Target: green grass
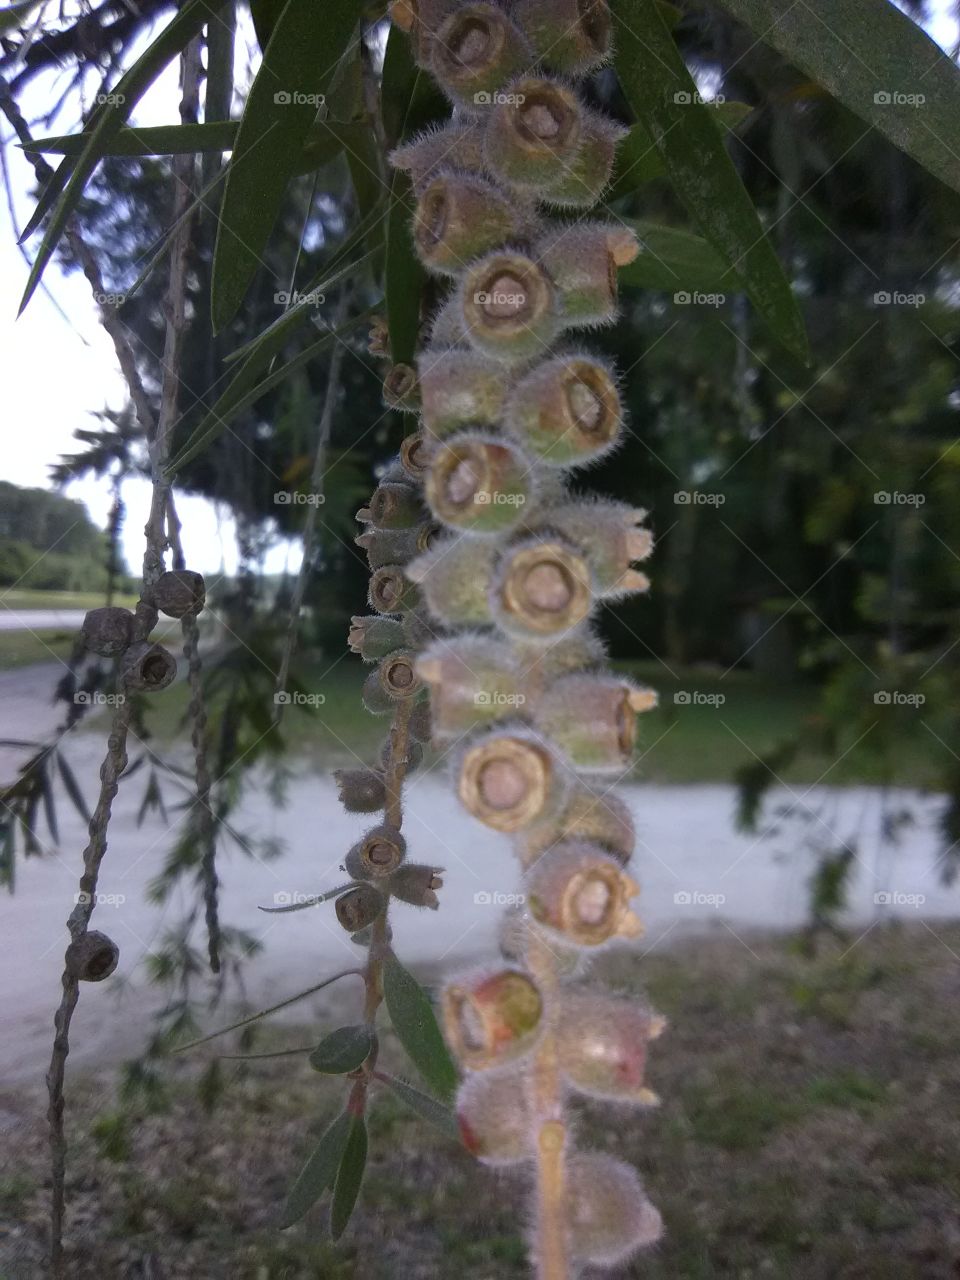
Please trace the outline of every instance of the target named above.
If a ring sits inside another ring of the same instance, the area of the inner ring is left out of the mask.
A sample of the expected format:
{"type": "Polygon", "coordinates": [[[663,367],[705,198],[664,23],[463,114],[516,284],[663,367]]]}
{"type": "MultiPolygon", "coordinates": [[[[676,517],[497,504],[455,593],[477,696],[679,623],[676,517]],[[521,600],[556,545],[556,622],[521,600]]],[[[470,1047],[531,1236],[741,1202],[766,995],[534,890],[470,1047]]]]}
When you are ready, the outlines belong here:
{"type": "Polygon", "coordinates": [[[0,631],[0,671],[36,664],[67,660],[75,638],[75,632],[58,629],[44,629],[36,632],[20,631],[12,632],[0,631]]]}
{"type": "MultiPolygon", "coordinates": [[[[88,609],[104,605],[103,593],[91,592],[47,591],[41,590],[12,588],[8,589],[0,588],[0,607],[15,610],[44,609],[88,609]]],[[[116,596],[113,603],[131,608],[136,604],[136,596],[116,596]]]]}

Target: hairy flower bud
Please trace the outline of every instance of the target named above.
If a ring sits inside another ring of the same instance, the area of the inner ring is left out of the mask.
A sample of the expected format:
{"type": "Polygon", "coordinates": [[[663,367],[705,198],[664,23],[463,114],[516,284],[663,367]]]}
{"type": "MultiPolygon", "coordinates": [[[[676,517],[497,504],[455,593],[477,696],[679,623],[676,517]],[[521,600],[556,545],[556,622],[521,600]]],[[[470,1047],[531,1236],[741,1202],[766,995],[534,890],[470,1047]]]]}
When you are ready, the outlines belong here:
{"type": "Polygon", "coordinates": [[[482,971],[466,974],[449,982],[441,993],[441,1015],[446,1038],[453,1054],[467,1070],[478,1071],[504,1065],[528,1053],[538,1038],[542,1023],[543,1001],[539,990],[528,974],[516,970],[507,969],[498,971],[482,971]]]}
{"type": "Polygon", "coordinates": [[[594,357],[570,354],[540,362],[519,381],[510,393],[504,410],[504,426],[544,463],[554,466],[572,466],[592,462],[610,451],[619,440],[623,415],[614,377],[606,365],[594,357]]]}
{"type": "Polygon", "coordinates": [[[434,642],[417,660],[416,670],[429,687],[433,736],[438,744],[461,738],[464,734],[481,725],[510,716],[515,716],[525,703],[520,676],[508,648],[484,635],[459,635],[434,642]]]}
{"type": "Polygon", "coordinates": [[[383,912],[387,903],[387,897],[371,884],[362,884],[350,890],[335,900],[335,910],[338,921],[345,930],[352,933],[362,930],[373,923],[383,912]]]}
{"type": "Polygon", "coordinates": [[[172,654],[162,646],[148,641],[143,641],[133,645],[125,651],[122,661],[122,673],[124,682],[128,688],[138,691],[149,692],[161,691],[172,683],[177,673],[177,664],[172,654]]]}
{"type": "Polygon", "coordinates": [[[424,515],[421,498],[417,489],[407,483],[381,482],[371,497],[367,507],[362,509],[363,514],[358,513],[358,519],[368,519],[371,524],[381,529],[401,529],[420,523],[424,515]]]}
{"type": "Polygon", "coordinates": [[[474,432],[458,434],[437,447],[425,485],[426,498],[433,514],[445,524],[477,533],[494,535],[506,531],[520,522],[528,506],[534,499],[534,478],[530,462],[513,444],[502,438],[474,432]]]}
{"type": "Polygon", "coordinates": [[[406,475],[416,484],[421,484],[428,470],[434,445],[432,440],[422,431],[416,431],[406,436],[401,443],[399,454],[399,461],[406,475]]]}
{"type": "Polygon", "coordinates": [[[590,567],[597,594],[607,598],[649,590],[648,577],[630,567],[634,562],[646,559],[653,549],[653,538],[649,530],[641,526],[647,512],[622,503],[580,499],[575,502],[560,503],[552,507],[549,513],[549,527],[565,535],[582,552],[590,567]]]}
{"type": "Polygon", "coordinates": [[[384,808],[386,800],[385,782],[383,773],[370,769],[348,769],[334,771],[334,778],[338,788],[340,801],[348,812],[363,813],[375,812],[384,808]]]}
{"type": "Polygon", "coordinates": [[[428,129],[392,152],[389,159],[392,166],[408,174],[415,191],[420,192],[441,169],[479,173],[484,169],[483,151],[483,124],[477,119],[461,119],[443,126],[428,129]]]}
{"type": "Polygon", "coordinates": [[[485,354],[508,363],[515,363],[540,355],[559,330],[560,318],[554,285],[544,268],[521,252],[501,252],[490,254],[471,264],[465,272],[458,291],[464,326],[471,345],[485,354]]]}
{"type": "Polygon", "coordinates": [[[468,538],[461,535],[449,535],[435,540],[430,549],[407,566],[407,575],[420,585],[430,613],[443,623],[453,626],[483,625],[491,621],[491,610],[488,596],[496,550],[492,540],[468,538]]]}
{"type": "Polygon", "coordinates": [[[493,183],[475,175],[453,172],[439,172],[420,194],[414,215],[413,238],[421,261],[430,269],[446,275],[458,276],[469,261],[490,251],[503,242],[521,234],[529,218],[515,200],[511,202],[493,183]]]}
{"type": "Polygon", "coordinates": [[[639,690],[620,678],[604,674],[572,674],[557,680],[546,689],[537,703],[535,720],[539,730],[557,743],[577,769],[588,771],[624,771],[632,761],[636,740],[636,714],[656,706],[656,695],[650,690],[639,690]]]}
{"type": "Polygon", "coordinates": [[[180,619],[186,616],[198,614],[204,607],[206,595],[205,581],[201,574],[190,570],[170,570],[161,574],[150,591],[150,597],[155,607],[162,613],[171,618],[180,619]]]}
{"type": "Polygon", "coordinates": [[[524,866],[528,867],[552,846],[566,840],[586,841],[598,846],[624,866],[633,854],[636,837],[633,819],[627,804],[609,789],[598,793],[580,782],[574,789],[560,814],[524,832],[518,837],[517,850],[524,866]]]}
{"type": "Polygon", "coordinates": [[[367,662],[375,661],[404,646],[405,640],[402,624],[395,619],[374,615],[374,616],[352,616],[348,639],[348,646],[352,652],[358,654],[367,662]]]}
{"type": "Polygon", "coordinates": [[[525,1082],[522,1072],[507,1070],[491,1073],[478,1073],[465,1076],[457,1092],[456,1113],[461,1139],[465,1148],[482,1163],[494,1166],[512,1165],[531,1158],[529,1138],[530,1124],[529,1108],[525,1094],[525,1082]]]}
{"type": "Polygon", "coordinates": [[[383,381],[382,392],[384,402],[387,406],[403,412],[417,412],[419,407],[419,390],[415,371],[410,365],[399,363],[392,366],[383,381]]]}
{"type": "Polygon", "coordinates": [[[501,365],[481,354],[468,349],[428,347],[417,360],[422,396],[422,417],[424,429],[434,437],[440,439],[463,427],[475,424],[493,425],[500,420],[508,385],[501,365]]]}
{"type": "Polygon", "coordinates": [[[344,862],[344,868],[351,877],[358,880],[378,879],[389,876],[400,866],[406,855],[406,842],[399,830],[387,824],[381,824],[370,829],[349,851],[344,862]]]}
{"type": "Polygon", "coordinates": [[[365,551],[371,569],[377,569],[387,565],[402,565],[426,549],[439,527],[431,522],[424,522],[418,525],[400,529],[379,529],[369,526],[354,539],[354,543],[365,551]]]}
{"type": "Polygon", "coordinates": [[[486,825],[503,832],[518,832],[560,810],[565,797],[568,780],[563,766],[549,746],[527,730],[502,728],[492,731],[463,751],[455,767],[458,795],[465,809],[486,825]]]}
{"type": "Polygon", "coordinates": [[[70,943],[65,954],[65,966],[68,972],[79,981],[98,982],[107,978],[116,970],[119,960],[119,948],[108,936],[98,931],[87,931],[70,943]]]}
{"type": "Polygon", "coordinates": [[[573,547],[559,539],[544,535],[532,535],[516,542],[498,559],[490,596],[491,609],[498,624],[508,633],[523,639],[552,641],[562,633],[576,627],[588,617],[593,603],[591,575],[586,561],[573,547]]]}
{"type": "Polygon", "coordinates": [[[555,845],[532,866],[525,876],[527,902],[532,916],[540,925],[556,932],[570,943],[586,947],[598,946],[617,938],[636,938],[642,931],[639,919],[629,908],[629,901],[640,889],[623,870],[620,864],[599,848],[586,842],[570,841],[555,845]]]}
{"type": "Polygon", "coordinates": [[[403,613],[416,607],[419,600],[419,594],[415,586],[406,575],[402,566],[393,564],[379,567],[371,576],[368,596],[371,607],[381,614],[392,614],[403,613]]]}
{"type": "Polygon", "coordinates": [[[501,8],[486,3],[461,4],[441,24],[431,48],[431,64],[434,77],[455,103],[473,111],[488,106],[494,91],[500,89],[504,82],[531,62],[531,51],[523,35],[501,8]]]}
{"type": "Polygon", "coordinates": [[[115,606],[108,606],[94,609],[87,612],[82,623],[81,634],[85,646],[88,650],[101,656],[114,656],[124,651],[130,644],[135,619],[133,613],[127,609],[115,606]]]}
{"type": "Polygon", "coordinates": [[[597,1098],[653,1106],[659,1103],[657,1095],[646,1086],[644,1077],[648,1043],[661,1035],[666,1025],[665,1020],[634,1000],[611,996],[600,991],[564,990],[556,1023],[557,1045],[561,1068],[568,1082],[580,1091],[597,1098]]]}
{"type": "Polygon", "coordinates": [[[598,1153],[576,1153],[567,1163],[566,1216],[574,1256],[583,1263],[608,1268],[620,1264],[638,1249],[656,1243],[663,1234],[662,1217],[646,1196],[641,1180],[633,1168],[609,1155],[598,1153]]]}
{"type": "Polygon", "coordinates": [[[517,0],[512,11],[515,20],[530,40],[537,57],[556,69],[572,75],[585,74],[596,69],[609,58],[612,46],[612,26],[607,0],[517,0]]]}
{"type": "Polygon", "coordinates": [[[390,892],[396,898],[410,905],[429,908],[435,910],[439,908],[439,900],[435,891],[443,886],[441,875],[443,869],[419,864],[404,863],[391,875],[389,884],[390,892]]]}
{"type": "Polygon", "coordinates": [[[617,316],[617,268],[631,262],[640,250],[635,232],[622,224],[595,222],[579,222],[568,226],[557,225],[537,244],[536,251],[542,264],[556,285],[564,325],[582,326],[611,323],[617,316]]]}
{"type": "Polygon", "coordinates": [[[574,161],[580,146],[584,110],[575,93],[563,83],[542,77],[527,75],[512,82],[491,111],[484,137],[484,156],[491,171],[514,187],[535,194],[556,184],[574,161]]]}

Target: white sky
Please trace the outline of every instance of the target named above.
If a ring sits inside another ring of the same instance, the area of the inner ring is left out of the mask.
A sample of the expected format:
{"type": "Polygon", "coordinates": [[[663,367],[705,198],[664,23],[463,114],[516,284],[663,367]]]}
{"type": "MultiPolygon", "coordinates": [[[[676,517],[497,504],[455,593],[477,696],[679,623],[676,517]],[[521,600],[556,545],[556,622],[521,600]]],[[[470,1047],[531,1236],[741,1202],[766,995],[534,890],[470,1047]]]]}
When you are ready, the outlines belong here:
{"type": "MultiPolygon", "coordinates": [[[[47,267],[43,280],[69,319],[61,317],[46,294],[39,289],[22,317],[14,318],[29,270],[16,246],[5,204],[0,217],[0,373],[6,410],[2,478],[24,486],[48,487],[48,466],[62,454],[74,451],[73,430],[96,425],[91,410],[122,407],[126,398],[110,340],[100,326],[88,284],[79,272],[66,278],[53,262],[47,267]]],[[[179,497],[187,562],[200,571],[215,572],[223,562],[229,572],[237,566],[231,524],[227,519],[220,529],[213,506],[202,498],[179,497]]],[[[175,63],[161,76],[136,109],[132,122],[141,126],[177,122],[177,75],[175,63]]],[[[147,482],[128,481],[123,490],[128,512],[123,541],[128,565],[138,573],[150,492],[147,482]]],[[[8,152],[19,227],[25,223],[31,208],[32,171],[20,152],[11,147],[8,152]]],[[[97,524],[104,525],[109,504],[106,484],[87,479],[70,485],[68,495],[83,500],[97,524]]],[[[935,0],[936,15],[929,32],[944,48],[953,49],[958,33],[954,0],[935,0]]],[[[42,110],[44,99],[53,100],[55,76],[35,81],[24,114],[42,110]]],[[[280,543],[268,557],[268,572],[299,564],[299,551],[280,543]]],[[[67,112],[51,132],[64,132],[74,127],[67,112]]],[[[26,247],[33,253],[37,240],[26,247]]],[[[10,132],[3,119],[4,137],[10,132]]]]}

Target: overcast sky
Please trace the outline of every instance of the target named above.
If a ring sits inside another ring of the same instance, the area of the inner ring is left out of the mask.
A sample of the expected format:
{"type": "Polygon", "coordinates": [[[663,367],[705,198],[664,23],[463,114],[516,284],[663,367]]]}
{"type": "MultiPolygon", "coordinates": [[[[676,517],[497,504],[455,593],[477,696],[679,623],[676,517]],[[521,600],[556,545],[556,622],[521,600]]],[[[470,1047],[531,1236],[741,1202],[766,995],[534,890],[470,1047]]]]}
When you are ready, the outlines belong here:
{"type": "MultiPolygon", "coordinates": [[[[21,485],[48,487],[48,465],[75,447],[71,436],[77,427],[96,425],[89,411],[124,406],[125,394],[110,341],[101,328],[87,282],[79,273],[65,278],[53,262],[47,268],[43,280],[67,316],[65,321],[42,290],[37,292],[23,316],[14,318],[29,269],[17,249],[5,205],[0,216],[0,351],[3,360],[4,464],[1,477],[21,485]]],[[[179,498],[188,563],[202,571],[213,572],[224,562],[229,572],[236,566],[231,524],[227,520],[220,530],[213,506],[202,499],[179,498]]],[[[132,122],[143,126],[177,121],[177,73],[175,64],[168,68],[137,108],[132,122]]],[[[127,482],[123,493],[129,509],[124,539],[128,565],[139,571],[149,491],[146,482],[127,482]]],[[[8,150],[19,227],[25,223],[31,207],[32,172],[20,152],[8,150]]],[[[69,496],[83,499],[96,523],[104,525],[109,501],[106,485],[90,480],[70,485],[69,496]]],[[[945,49],[952,49],[958,37],[955,0],[936,0],[936,17],[929,31],[945,49]]],[[[25,114],[42,110],[44,101],[54,100],[55,76],[34,83],[25,114]]],[[[294,568],[300,559],[296,549],[282,544],[269,556],[268,569],[277,572],[287,561],[294,568]]],[[[65,120],[55,131],[72,128],[65,120]]],[[[240,39],[250,40],[242,26],[240,39]]],[[[36,239],[27,247],[33,254],[36,239]]]]}

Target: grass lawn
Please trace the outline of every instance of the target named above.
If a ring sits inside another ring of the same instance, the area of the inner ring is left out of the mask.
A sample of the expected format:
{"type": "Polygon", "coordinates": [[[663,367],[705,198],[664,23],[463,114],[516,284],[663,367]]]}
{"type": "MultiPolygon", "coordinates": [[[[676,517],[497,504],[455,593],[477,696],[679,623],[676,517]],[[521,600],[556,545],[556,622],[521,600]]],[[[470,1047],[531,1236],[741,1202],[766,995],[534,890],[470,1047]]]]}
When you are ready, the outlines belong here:
{"type": "MultiPolygon", "coordinates": [[[[710,937],[641,959],[627,952],[602,960],[603,978],[642,993],[670,1020],[666,1034],[652,1046],[648,1075],[663,1104],[645,1113],[592,1104],[578,1106],[580,1145],[612,1152],[636,1164],[665,1219],[667,1236],[654,1251],[615,1274],[641,1280],[744,1280],[949,1280],[960,1259],[960,1116],[954,1103],[960,1083],[960,1024],[952,1014],[960,999],[960,925],[937,926],[935,934],[920,926],[877,928],[856,944],[854,937],[825,945],[817,959],[805,958],[789,939],[710,937]]],[[[279,1234],[272,1225],[285,1193],[344,1094],[341,1085],[319,1078],[301,1057],[222,1063],[226,1089],[216,1109],[206,1110],[197,1094],[212,1045],[165,1067],[165,1101],[125,1109],[100,1077],[72,1078],[69,1093],[69,1273],[73,1280],[158,1273],[170,1280],[354,1280],[522,1280],[528,1276],[521,1233],[527,1182],[522,1171],[494,1172],[476,1164],[451,1140],[412,1117],[392,1095],[373,1096],[367,1177],[353,1221],[339,1245],[328,1242],[324,1202],[295,1228],[279,1234]]],[[[26,1120],[8,1131],[6,1175],[0,1186],[0,1214],[19,1225],[0,1240],[0,1275],[40,1277],[46,1208],[43,1100],[39,1093],[2,1101],[26,1120]],[[24,1260],[11,1269],[11,1248],[24,1260]]],[[[257,1051],[309,1044],[343,1021],[355,1021],[357,992],[335,986],[341,1009],[304,1026],[261,1031],[257,1051]]],[[[383,1032],[381,1058],[389,1071],[406,1069],[390,1030],[383,1032]]]]}
{"type": "Polygon", "coordinates": [[[0,631],[0,671],[38,663],[53,662],[57,660],[66,661],[70,654],[75,636],[75,631],[59,629],[43,629],[38,631],[0,631]]]}
{"type": "MultiPolygon", "coordinates": [[[[87,592],[51,591],[13,588],[7,589],[0,588],[0,606],[12,610],[47,609],[88,609],[104,605],[103,593],[87,592]]],[[[114,604],[132,608],[136,603],[136,596],[115,596],[114,604]]]]}

